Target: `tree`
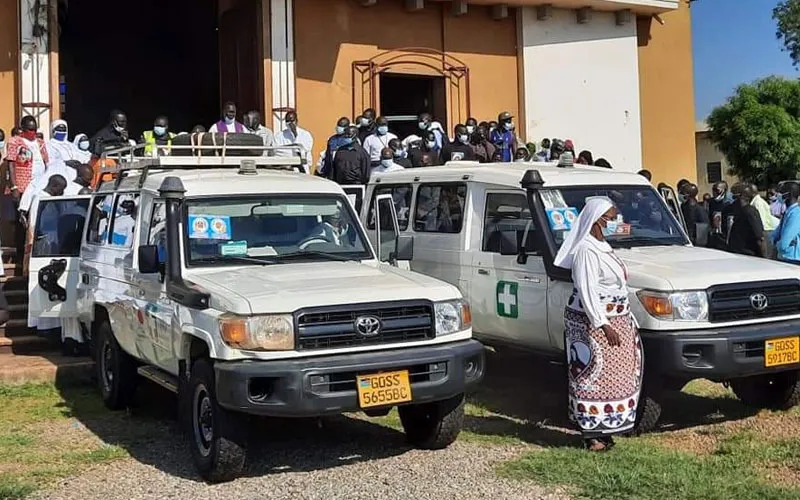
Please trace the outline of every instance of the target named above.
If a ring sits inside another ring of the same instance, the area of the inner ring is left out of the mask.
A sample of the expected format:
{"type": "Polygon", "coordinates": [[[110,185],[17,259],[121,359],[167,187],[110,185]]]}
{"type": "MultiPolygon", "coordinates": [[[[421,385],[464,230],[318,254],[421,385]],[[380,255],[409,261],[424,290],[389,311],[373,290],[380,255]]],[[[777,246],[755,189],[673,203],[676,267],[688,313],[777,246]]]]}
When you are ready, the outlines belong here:
{"type": "Polygon", "coordinates": [[[728,161],[734,174],[742,179],[762,185],[770,185],[784,179],[795,179],[800,165],[800,80],[788,79],[772,76],[752,83],[739,86],[726,103],[714,109],[708,119],[711,139],[715,142],[728,161]]]}
{"type": "Polygon", "coordinates": [[[783,42],[785,51],[789,52],[791,58],[794,66],[800,65],[800,0],[782,0],[773,10],[773,18],[777,23],[777,30],[776,34],[777,38],[783,42]]]}

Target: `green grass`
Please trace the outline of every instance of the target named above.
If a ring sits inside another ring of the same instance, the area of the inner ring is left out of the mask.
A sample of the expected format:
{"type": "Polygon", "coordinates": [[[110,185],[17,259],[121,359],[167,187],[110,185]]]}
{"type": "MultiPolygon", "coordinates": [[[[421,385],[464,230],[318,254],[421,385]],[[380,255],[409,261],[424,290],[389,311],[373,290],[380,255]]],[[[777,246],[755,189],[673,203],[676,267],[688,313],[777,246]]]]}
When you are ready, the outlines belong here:
{"type": "Polygon", "coordinates": [[[0,386],[0,500],[24,498],[32,492],[56,480],[76,473],[86,466],[118,459],[128,455],[122,447],[106,445],[94,437],[75,419],[76,414],[81,417],[120,418],[104,410],[100,399],[90,387],[79,387],[58,389],[51,383],[11,386],[0,386]]]}

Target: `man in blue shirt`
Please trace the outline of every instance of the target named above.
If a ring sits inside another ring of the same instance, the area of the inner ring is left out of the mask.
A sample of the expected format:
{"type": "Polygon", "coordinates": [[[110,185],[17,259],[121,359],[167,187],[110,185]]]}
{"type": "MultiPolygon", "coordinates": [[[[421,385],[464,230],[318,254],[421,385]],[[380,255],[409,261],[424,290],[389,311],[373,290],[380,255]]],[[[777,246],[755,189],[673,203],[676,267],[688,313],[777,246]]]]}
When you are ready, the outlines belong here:
{"type": "Polygon", "coordinates": [[[796,264],[800,264],[800,246],[797,241],[800,239],[800,210],[798,210],[798,198],[800,198],[800,184],[796,182],[787,182],[781,188],[783,193],[783,198],[786,202],[786,210],[777,229],[773,232],[773,239],[779,260],[796,264]]]}
{"type": "Polygon", "coordinates": [[[513,117],[510,112],[505,111],[498,115],[498,127],[491,133],[491,141],[498,149],[501,155],[503,162],[509,162],[513,161],[514,154],[517,149],[517,142],[516,135],[514,131],[513,117]]]}
{"type": "Polygon", "coordinates": [[[337,150],[346,143],[345,135],[345,131],[350,125],[350,120],[346,117],[341,117],[337,122],[336,129],[336,133],[328,139],[321,169],[317,170],[317,175],[324,177],[327,177],[332,168],[334,157],[337,150]]]}

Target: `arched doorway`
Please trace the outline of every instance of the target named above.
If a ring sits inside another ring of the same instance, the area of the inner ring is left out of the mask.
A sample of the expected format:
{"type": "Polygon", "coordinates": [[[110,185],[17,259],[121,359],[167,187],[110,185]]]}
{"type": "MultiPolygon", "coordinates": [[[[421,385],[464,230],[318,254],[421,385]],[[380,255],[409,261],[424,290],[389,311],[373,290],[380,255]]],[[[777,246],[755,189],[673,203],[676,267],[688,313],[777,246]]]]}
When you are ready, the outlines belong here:
{"type": "Polygon", "coordinates": [[[402,136],[415,129],[417,114],[423,111],[431,112],[447,131],[456,123],[463,123],[470,115],[469,69],[462,61],[441,51],[428,48],[412,47],[383,52],[368,60],[354,61],[352,65],[353,93],[352,102],[354,117],[370,106],[390,119],[392,129],[402,136]]]}

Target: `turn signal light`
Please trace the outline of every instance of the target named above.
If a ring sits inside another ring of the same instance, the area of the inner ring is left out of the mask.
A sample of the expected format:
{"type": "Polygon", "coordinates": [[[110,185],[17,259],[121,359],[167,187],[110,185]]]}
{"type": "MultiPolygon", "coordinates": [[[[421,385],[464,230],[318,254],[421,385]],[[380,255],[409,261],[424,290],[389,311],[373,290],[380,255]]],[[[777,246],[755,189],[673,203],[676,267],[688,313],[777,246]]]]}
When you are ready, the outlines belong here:
{"type": "Polygon", "coordinates": [[[234,346],[238,346],[246,344],[248,337],[248,330],[246,321],[239,319],[234,320],[226,320],[220,321],[221,332],[224,340],[227,344],[234,346]]]}
{"type": "Polygon", "coordinates": [[[640,293],[639,298],[646,311],[651,315],[657,318],[672,318],[673,314],[673,309],[672,304],[668,296],[655,294],[644,293],[640,293]]]}

